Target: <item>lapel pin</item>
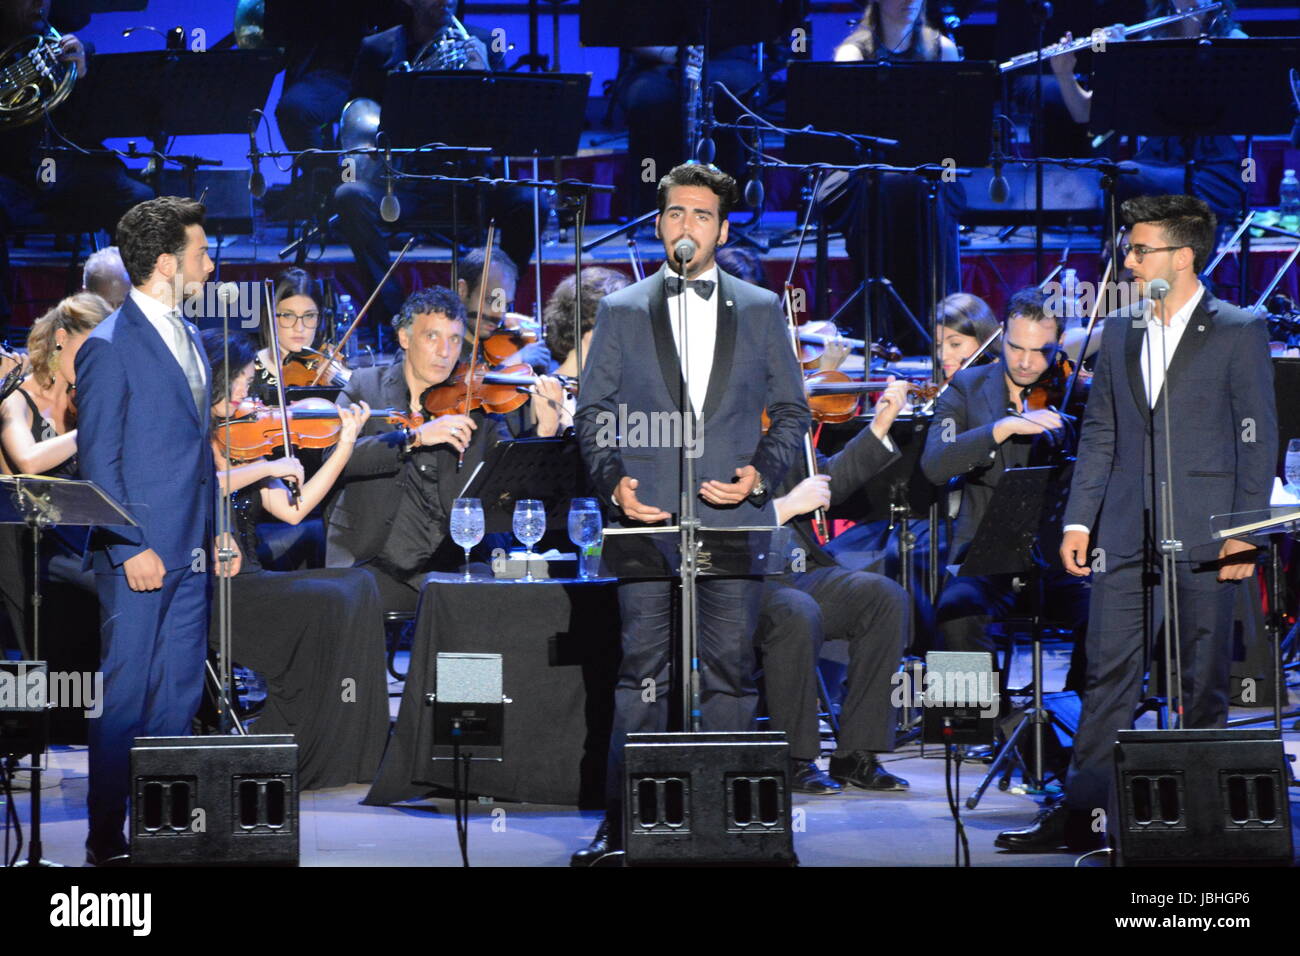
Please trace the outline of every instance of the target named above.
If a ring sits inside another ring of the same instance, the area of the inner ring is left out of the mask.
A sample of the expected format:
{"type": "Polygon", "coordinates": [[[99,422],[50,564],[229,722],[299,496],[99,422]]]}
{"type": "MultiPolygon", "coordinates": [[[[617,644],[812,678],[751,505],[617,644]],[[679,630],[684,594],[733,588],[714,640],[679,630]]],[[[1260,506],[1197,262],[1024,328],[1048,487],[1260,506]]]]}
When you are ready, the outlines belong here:
{"type": "Polygon", "coordinates": [[[1198,325],[1197,329],[1199,332],[1203,332],[1206,328],[1202,325],[1198,325]]]}
{"type": "Polygon", "coordinates": [[[733,303],[731,300],[727,300],[724,304],[728,307],[733,307],[733,303]]]}

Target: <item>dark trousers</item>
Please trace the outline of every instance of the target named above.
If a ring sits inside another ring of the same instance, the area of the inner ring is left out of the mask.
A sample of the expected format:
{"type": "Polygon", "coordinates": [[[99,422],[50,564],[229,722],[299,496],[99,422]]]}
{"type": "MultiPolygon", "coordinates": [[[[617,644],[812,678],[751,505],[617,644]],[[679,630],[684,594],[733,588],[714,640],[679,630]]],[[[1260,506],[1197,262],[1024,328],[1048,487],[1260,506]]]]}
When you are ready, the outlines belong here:
{"type": "MultiPolygon", "coordinates": [[[[1144,609],[1140,558],[1112,559],[1105,573],[1094,573],[1087,641],[1087,669],[1081,716],[1066,784],[1066,802],[1072,809],[1087,812],[1107,807],[1113,781],[1113,751],[1117,730],[1130,728],[1142,689],[1145,656],[1144,609]]],[[[1227,718],[1232,626],[1235,589],[1232,582],[1217,582],[1217,569],[1194,570],[1190,563],[1177,563],[1184,727],[1190,729],[1223,727],[1227,718]]],[[[1159,586],[1152,591],[1152,621],[1160,621],[1162,600],[1159,586]]]]}
{"type": "Polygon", "coordinates": [[[208,620],[208,576],[186,568],[167,572],[160,590],[132,592],[124,574],[96,574],[96,584],[101,610],[101,668],[104,678],[102,715],[90,721],[88,802],[90,831],[87,846],[100,855],[123,850],[123,830],[129,794],[129,752],[136,737],[188,735],[202,696],[208,620]]]}
{"type": "Polygon", "coordinates": [[[890,751],[895,746],[894,715],[891,700],[891,679],[910,636],[909,596],[900,585],[884,576],[837,567],[822,567],[767,580],[756,642],[761,651],[771,730],[786,731],[794,758],[815,759],[819,754],[816,666],[825,639],[849,641],[849,666],[837,748],[841,751],[890,751]]]}
{"type": "MultiPolygon", "coordinates": [[[[390,265],[391,259],[381,224],[379,205],[385,193],[383,182],[358,180],[338,186],[334,195],[339,217],[339,228],[350,247],[368,287],[377,287],[390,265]]],[[[532,191],[520,187],[491,190],[485,196],[486,215],[495,219],[500,233],[500,247],[522,272],[532,259],[534,244],[532,191]]],[[[433,217],[450,224],[450,195],[448,186],[395,186],[394,192],[401,206],[401,219],[433,217]]],[[[376,325],[399,313],[406,294],[395,276],[384,285],[380,297],[372,308],[376,325]]],[[[463,187],[458,194],[458,212],[462,227],[473,224],[476,213],[475,194],[463,187]]]]}
{"type": "Polygon", "coordinates": [[[374,579],[380,595],[380,603],[384,611],[398,611],[414,613],[418,609],[419,591],[407,581],[372,562],[368,562],[357,566],[365,571],[374,579]]]}
{"type": "MultiPolygon", "coordinates": [[[[675,604],[671,595],[672,582],[640,581],[619,584],[618,591],[622,628],[622,660],[615,692],[615,714],[611,737],[606,790],[611,812],[616,812],[622,801],[626,736],[630,733],[668,730],[670,711],[677,698],[672,677],[675,604]]],[[[756,711],[755,660],[753,640],[764,588],[761,578],[700,579],[698,585],[698,649],[700,664],[701,728],[708,731],[751,731],[756,711]]]]}
{"type": "Polygon", "coordinates": [[[350,78],[339,70],[313,70],[296,77],[284,88],[275,111],[278,127],[288,149],[296,150],[329,146],[325,133],[326,128],[339,121],[343,108],[349,100],[350,78]]]}

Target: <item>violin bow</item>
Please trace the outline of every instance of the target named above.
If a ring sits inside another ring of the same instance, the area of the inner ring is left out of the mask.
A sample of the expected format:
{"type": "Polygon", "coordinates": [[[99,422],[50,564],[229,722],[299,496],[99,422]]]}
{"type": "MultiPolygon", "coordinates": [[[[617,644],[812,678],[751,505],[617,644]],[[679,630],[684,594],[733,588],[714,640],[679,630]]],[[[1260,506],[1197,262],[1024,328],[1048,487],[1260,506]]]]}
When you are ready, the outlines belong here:
{"type": "MultiPolygon", "coordinates": [[[[798,363],[800,351],[799,347],[798,328],[794,318],[793,303],[793,287],[788,280],[785,285],[784,303],[791,342],[795,357],[798,363]]],[[[816,455],[810,426],[803,434],[803,441],[806,469],[810,478],[818,473],[816,455]]],[[[829,540],[829,529],[825,511],[819,507],[813,513],[814,527],[822,542],[829,540]]]]}
{"type": "MultiPolygon", "coordinates": [[[[278,337],[278,321],[275,317],[273,310],[272,288],[270,280],[263,280],[263,286],[265,307],[269,318],[268,324],[271,354],[273,359],[277,399],[280,408],[281,428],[285,456],[292,455],[291,435],[289,409],[285,400],[283,379],[284,373],[278,337]]],[[[285,484],[289,491],[291,501],[295,506],[301,501],[301,495],[295,479],[285,479],[285,484]]]]}
{"type": "Polygon", "coordinates": [[[1105,268],[1093,306],[1084,338],[1074,370],[1066,386],[1062,400],[1061,410],[1068,408],[1071,396],[1083,366],[1090,340],[1094,331],[1106,290],[1111,283],[1112,274],[1118,256],[1119,238],[1125,232],[1121,229],[1112,247],[1112,255],[1105,268]]]}
{"type": "Polygon", "coordinates": [[[333,348],[332,354],[321,352],[327,355],[327,360],[321,363],[312,382],[312,386],[317,386],[330,362],[342,355],[344,346],[348,342],[378,296],[381,290],[396,269],[415,240],[415,236],[412,236],[396,257],[363,306],[343,336],[333,348]]]}
{"type": "MultiPolygon", "coordinates": [[[[488,227],[485,245],[483,268],[480,277],[480,285],[474,327],[474,344],[470,354],[470,363],[466,381],[465,414],[469,412],[480,341],[481,320],[486,303],[487,286],[490,282],[493,247],[495,239],[495,219],[490,219],[488,227]]],[[[463,466],[464,454],[462,449],[458,459],[458,470],[463,466]]]]}

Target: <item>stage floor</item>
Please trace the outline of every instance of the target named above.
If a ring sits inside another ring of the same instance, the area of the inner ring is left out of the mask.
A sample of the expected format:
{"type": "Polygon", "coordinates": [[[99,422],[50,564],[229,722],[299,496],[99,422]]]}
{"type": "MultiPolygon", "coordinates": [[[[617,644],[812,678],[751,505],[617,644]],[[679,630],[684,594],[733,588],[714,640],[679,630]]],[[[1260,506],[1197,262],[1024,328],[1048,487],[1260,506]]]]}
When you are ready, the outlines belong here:
{"type": "MultiPolygon", "coordinates": [[[[827,796],[795,795],[795,848],[802,866],[952,866],[955,833],[945,794],[944,764],[937,749],[929,747],[924,758],[914,742],[884,757],[889,770],[909,780],[912,788],[906,793],[870,793],[858,790],[827,796]]],[[[310,791],[300,797],[302,867],[355,867],[460,866],[451,800],[433,799],[390,807],[362,806],[366,785],[310,791]]],[[[471,806],[468,855],[472,866],[511,867],[567,866],[570,854],[590,841],[602,814],[563,807],[491,801],[485,796],[471,806]]],[[[965,810],[964,799],[977,785],[986,769],[985,764],[963,764],[960,777],[962,808],[973,866],[1072,867],[1077,857],[1068,853],[1012,854],[995,849],[993,839],[1000,830],[1026,825],[1036,813],[1035,797],[1017,790],[1018,776],[1006,793],[991,785],[976,810],[965,810]]],[[[44,857],[72,867],[83,864],[86,829],[86,749],[61,748],[51,753],[49,763],[60,780],[42,791],[44,857]]],[[[1058,645],[1046,654],[1047,687],[1059,687],[1069,650],[1058,645]]],[[[1300,756],[1300,726],[1294,718],[1286,722],[1285,746],[1294,761],[1300,756]]],[[[1300,848],[1300,788],[1291,787],[1292,818],[1300,848]]],[[[28,793],[14,793],[26,835],[30,808],[28,793]]],[[[1020,655],[1012,674],[1012,687],[1020,684],[1027,657],[1020,655]]],[[[1083,866],[1106,866],[1104,857],[1092,857],[1083,866]]],[[[1233,707],[1232,718],[1261,712],[1233,707]]]]}

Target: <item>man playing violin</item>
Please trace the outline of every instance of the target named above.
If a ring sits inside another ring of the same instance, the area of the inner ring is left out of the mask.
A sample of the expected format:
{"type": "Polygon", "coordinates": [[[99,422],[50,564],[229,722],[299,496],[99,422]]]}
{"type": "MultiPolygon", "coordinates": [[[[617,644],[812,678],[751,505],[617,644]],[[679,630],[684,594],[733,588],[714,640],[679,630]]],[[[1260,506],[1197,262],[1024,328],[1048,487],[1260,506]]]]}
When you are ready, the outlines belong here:
{"type": "MultiPolygon", "coordinates": [[[[961,478],[961,502],[951,540],[948,565],[960,565],[988,508],[999,480],[1006,469],[1029,466],[1035,444],[1044,441],[1059,447],[1070,441],[1068,422],[1053,408],[1030,409],[1024,395],[1056,367],[1060,350],[1061,320],[1046,308],[1046,295],[1033,287],[1016,292],[1009,303],[1001,340],[1001,362],[970,367],[955,374],[946,390],[938,398],[920,465],[927,479],[937,485],[961,478]]],[[[957,576],[946,581],[935,613],[944,648],[953,651],[992,651],[993,644],[985,632],[991,616],[1008,612],[1017,600],[1009,576],[957,576]]],[[[1078,649],[1086,622],[1087,590],[1079,580],[1057,573],[1044,579],[1045,605],[1049,618],[1074,625],[1078,649]]],[[[1077,667],[1066,685],[1074,687],[1077,667]]]]}
{"type": "Polygon", "coordinates": [[[510,311],[517,290],[518,266],[499,246],[492,251],[490,276],[484,289],[483,267],[486,253],[480,248],[471,249],[458,262],[457,294],[466,308],[469,334],[464,357],[468,358],[468,351],[478,333],[478,341],[487,341],[499,330],[503,335],[483,352],[492,364],[526,364],[544,374],[550,371],[553,364],[552,357],[546,343],[537,338],[536,324],[531,317],[510,311]],[[517,335],[506,338],[508,330],[516,330],[517,335]],[[482,315],[478,312],[480,300],[483,304],[482,315]]]}
{"type": "MultiPolygon", "coordinates": [[[[462,554],[448,536],[450,506],[490,448],[509,435],[501,418],[476,409],[467,414],[444,414],[413,429],[370,418],[341,477],[341,490],[327,508],[326,564],[330,567],[363,567],[375,575],[386,610],[415,610],[424,576],[431,570],[457,568],[462,554]]],[[[450,289],[434,286],[413,292],[393,321],[402,355],[389,366],[356,370],[342,394],[345,401],[377,408],[398,408],[424,418],[422,398],[430,388],[446,383],[457,368],[466,334],[465,307],[450,289]]],[[[548,401],[536,399],[538,420],[549,420],[551,435],[559,416],[548,401]]]]}

